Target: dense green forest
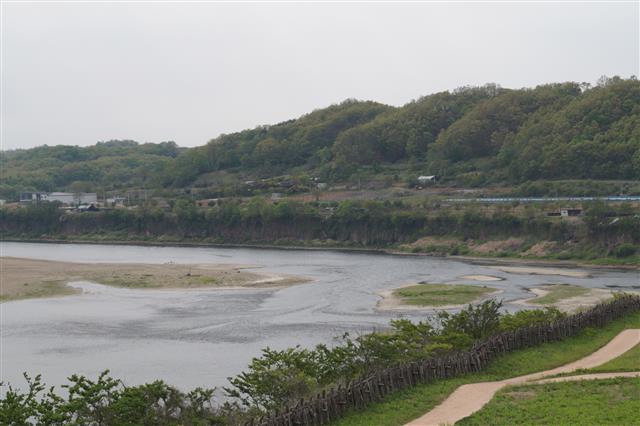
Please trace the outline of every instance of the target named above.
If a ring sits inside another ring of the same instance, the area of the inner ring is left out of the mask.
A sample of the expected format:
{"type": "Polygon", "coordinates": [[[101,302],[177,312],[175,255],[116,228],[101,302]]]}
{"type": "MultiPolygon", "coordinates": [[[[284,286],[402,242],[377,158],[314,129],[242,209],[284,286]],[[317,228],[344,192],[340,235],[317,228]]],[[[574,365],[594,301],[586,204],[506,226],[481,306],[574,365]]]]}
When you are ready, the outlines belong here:
{"type": "Polygon", "coordinates": [[[132,141],[111,141],[84,148],[60,145],[1,152],[0,157],[1,174],[0,197],[14,199],[22,190],[61,191],[109,191],[127,188],[168,189],[215,186],[232,175],[238,180],[304,174],[331,183],[344,181],[364,169],[380,170],[385,167],[413,170],[417,173],[440,175],[445,181],[481,184],[501,183],[516,184],[532,180],[581,179],[640,180],[640,83],[634,78],[600,78],[596,86],[570,82],[519,89],[505,89],[493,84],[477,87],[464,87],[419,98],[401,107],[351,100],[306,114],[297,119],[220,136],[197,148],[180,148],[172,142],[138,144],[132,141]],[[202,179],[214,175],[221,179],[202,179]]]}

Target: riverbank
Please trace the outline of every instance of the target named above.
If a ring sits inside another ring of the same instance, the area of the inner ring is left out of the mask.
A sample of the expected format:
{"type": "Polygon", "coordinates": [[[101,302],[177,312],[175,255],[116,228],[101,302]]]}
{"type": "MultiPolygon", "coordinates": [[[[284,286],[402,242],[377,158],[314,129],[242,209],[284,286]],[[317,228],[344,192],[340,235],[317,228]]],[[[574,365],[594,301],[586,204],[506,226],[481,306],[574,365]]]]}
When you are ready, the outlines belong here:
{"type": "Polygon", "coordinates": [[[285,250],[332,251],[339,252],[418,257],[430,257],[457,260],[479,265],[511,265],[541,267],[570,268],[581,268],[628,271],[633,270],[640,270],[640,263],[636,262],[628,263],[616,263],[612,264],[599,262],[603,259],[587,260],[566,260],[526,257],[493,257],[489,256],[453,255],[418,252],[408,252],[392,247],[385,248],[375,247],[361,247],[314,244],[307,243],[298,245],[289,243],[285,244],[256,244],[224,243],[197,241],[158,240],[78,239],[54,238],[8,238],[2,237],[1,241],[12,242],[62,244],[118,245],[131,246],[170,247],[184,247],[205,248],[209,247],[222,248],[245,248],[285,250]]]}
{"type": "Polygon", "coordinates": [[[307,282],[307,278],[278,274],[249,272],[248,268],[258,268],[252,265],[218,264],[183,264],[167,263],[163,264],[121,263],[80,263],[27,259],[8,257],[0,257],[1,282],[0,291],[0,301],[8,301],[28,298],[61,296],[73,294],[79,291],[66,285],[72,281],[84,280],[117,287],[151,289],[188,288],[256,288],[275,287],[279,288],[307,282]]]}

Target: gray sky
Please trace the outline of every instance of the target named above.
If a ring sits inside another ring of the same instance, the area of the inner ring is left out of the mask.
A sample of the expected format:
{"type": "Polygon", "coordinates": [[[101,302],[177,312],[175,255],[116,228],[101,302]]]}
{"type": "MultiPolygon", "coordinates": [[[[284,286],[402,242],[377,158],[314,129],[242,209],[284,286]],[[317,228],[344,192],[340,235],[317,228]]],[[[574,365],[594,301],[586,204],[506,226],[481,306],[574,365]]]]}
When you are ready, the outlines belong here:
{"type": "Polygon", "coordinates": [[[61,144],[88,145],[100,140],[125,139],[154,142],[173,140],[182,146],[202,145],[215,136],[259,125],[276,123],[352,97],[400,105],[422,95],[463,86],[495,82],[505,87],[520,87],[559,81],[594,81],[602,75],[639,75],[639,2],[622,3],[456,3],[352,4],[104,3],[3,3],[2,13],[2,149],[61,144]]]}

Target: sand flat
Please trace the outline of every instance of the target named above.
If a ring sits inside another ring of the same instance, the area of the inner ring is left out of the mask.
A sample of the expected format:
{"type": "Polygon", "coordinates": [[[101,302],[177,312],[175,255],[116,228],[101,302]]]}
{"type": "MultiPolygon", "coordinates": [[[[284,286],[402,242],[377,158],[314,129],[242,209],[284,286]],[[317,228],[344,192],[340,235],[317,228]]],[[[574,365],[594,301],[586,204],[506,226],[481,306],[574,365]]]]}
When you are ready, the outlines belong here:
{"type": "MultiPolygon", "coordinates": [[[[589,288],[587,294],[571,297],[561,299],[556,302],[544,305],[532,303],[535,300],[547,295],[550,291],[544,286],[528,289],[536,296],[509,302],[516,304],[541,309],[547,306],[555,307],[561,311],[569,313],[574,312],[581,308],[589,307],[613,298],[616,291],[596,288],[589,288]]],[[[639,294],[635,290],[630,293],[639,294]]]]}
{"type": "Polygon", "coordinates": [[[283,287],[310,281],[304,278],[293,276],[250,272],[245,270],[253,265],[203,264],[183,264],[167,263],[163,264],[119,263],[80,263],[27,259],[7,257],[0,257],[0,300],[5,301],[26,298],[60,296],[75,293],[79,290],[66,286],[67,282],[84,280],[124,288],[170,289],[199,288],[230,288],[283,287]]]}
{"type": "Polygon", "coordinates": [[[489,266],[490,268],[509,273],[531,275],[554,275],[577,278],[589,278],[593,275],[586,271],[566,268],[532,267],[534,266],[489,266]]]}
{"type": "Polygon", "coordinates": [[[500,277],[488,275],[474,274],[470,274],[472,275],[465,275],[458,277],[461,279],[471,280],[485,282],[503,281],[505,279],[500,277]]]}

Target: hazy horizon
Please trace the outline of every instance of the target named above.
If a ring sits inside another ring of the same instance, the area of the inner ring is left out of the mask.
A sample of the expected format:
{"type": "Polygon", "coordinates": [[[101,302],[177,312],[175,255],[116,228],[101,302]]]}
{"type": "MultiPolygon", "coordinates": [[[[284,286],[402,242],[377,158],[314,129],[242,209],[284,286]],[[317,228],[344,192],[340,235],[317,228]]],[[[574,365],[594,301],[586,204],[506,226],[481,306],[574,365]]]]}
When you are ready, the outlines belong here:
{"type": "Polygon", "coordinates": [[[612,3],[551,3],[293,4],[235,4],[205,3],[179,4],[101,3],[97,4],[3,3],[2,9],[2,150],[57,144],[85,146],[112,139],[131,139],[142,143],[172,140],[181,146],[199,146],[221,134],[288,120],[352,97],[399,106],[422,96],[463,86],[495,83],[508,88],[532,87],[542,84],[572,81],[594,83],[602,75],[638,76],[639,60],[639,6],[637,2],[612,3]]]}

